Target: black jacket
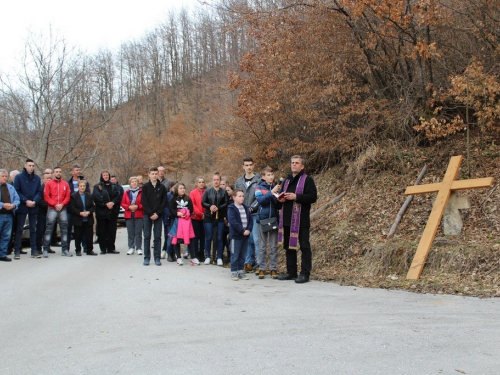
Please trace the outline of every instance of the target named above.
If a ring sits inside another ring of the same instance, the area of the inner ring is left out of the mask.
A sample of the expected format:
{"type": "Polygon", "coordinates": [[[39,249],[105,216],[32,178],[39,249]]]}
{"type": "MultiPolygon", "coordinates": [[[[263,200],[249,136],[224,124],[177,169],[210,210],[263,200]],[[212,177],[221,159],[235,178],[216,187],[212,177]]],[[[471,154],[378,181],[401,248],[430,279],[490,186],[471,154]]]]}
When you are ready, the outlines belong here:
{"type": "Polygon", "coordinates": [[[85,208],[83,207],[83,203],[81,198],[79,192],[71,194],[70,201],[68,208],[69,212],[71,215],[71,224],[74,226],[82,226],[83,222],[83,217],[79,215],[82,212],[89,211],[90,215],[87,217],[88,221],[86,222],[90,225],[93,225],[94,221],[95,204],[90,193],[85,192],[85,208]]]}
{"type": "Polygon", "coordinates": [[[105,183],[101,173],[100,182],[94,186],[93,190],[92,197],[95,203],[96,209],[96,219],[110,219],[117,218],[119,213],[120,205],[120,194],[118,189],[116,185],[110,182],[109,183],[111,186],[111,194],[108,193],[108,189],[105,187],[105,183]],[[107,208],[106,203],[112,202],[115,204],[111,210],[107,208]]]}
{"type": "MultiPolygon", "coordinates": [[[[311,205],[317,201],[317,190],[313,179],[309,176],[307,176],[305,181],[303,193],[297,195],[296,202],[301,204],[300,227],[305,228],[310,228],[310,213],[311,205]]],[[[293,205],[293,201],[286,200],[278,206],[282,206],[283,214],[283,226],[291,226],[291,221],[293,205]]],[[[297,184],[300,176],[304,174],[304,171],[302,171],[294,177],[291,173],[286,179],[290,181],[286,192],[291,193],[295,193],[297,184]]],[[[282,184],[284,185],[286,181],[282,184]]]]}
{"type": "Polygon", "coordinates": [[[162,216],[167,205],[167,189],[158,180],[155,187],[151,182],[147,182],[143,185],[142,190],[142,203],[144,212],[144,216],[150,217],[155,213],[160,217],[162,216]]]}
{"type": "Polygon", "coordinates": [[[202,197],[202,205],[205,209],[204,218],[204,222],[212,222],[216,219],[216,214],[211,214],[210,207],[214,204],[218,209],[219,214],[217,215],[218,220],[222,220],[226,215],[226,211],[229,201],[229,199],[226,190],[220,188],[217,192],[213,187],[206,190],[202,197]]]}
{"type": "Polygon", "coordinates": [[[171,216],[172,220],[176,217],[177,217],[177,210],[180,209],[185,208],[189,210],[190,214],[194,213],[193,212],[193,205],[191,200],[188,195],[183,196],[185,197],[174,196],[170,199],[169,204],[169,212],[171,216]]]}

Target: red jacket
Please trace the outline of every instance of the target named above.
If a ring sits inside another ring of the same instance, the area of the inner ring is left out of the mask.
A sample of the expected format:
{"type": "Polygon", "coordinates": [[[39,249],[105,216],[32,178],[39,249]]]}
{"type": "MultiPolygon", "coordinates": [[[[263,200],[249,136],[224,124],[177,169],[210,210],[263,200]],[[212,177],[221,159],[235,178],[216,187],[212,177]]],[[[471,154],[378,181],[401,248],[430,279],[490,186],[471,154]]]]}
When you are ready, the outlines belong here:
{"type": "MultiPolygon", "coordinates": [[[[125,219],[131,219],[131,215],[132,211],[128,208],[131,204],[130,197],[130,189],[127,189],[123,195],[121,203],[121,206],[125,209],[124,218],[125,219]]],[[[139,189],[138,195],[137,196],[136,203],[138,207],[135,213],[134,217],[137,218],[143,218],[144,214],[142,203],[142,189],[139,189]]]]}
{"type": "Polygon", "coordinates": [[[68,205],[72,191],[70,189],[69,185],[66,181],[62,180],[58,180],[54,179],[49,181],[45,184],[44,193],[44,198],[47,203],[48,207],[54,209],[57,204],[62,204],[66,207],[68,205]]]}
{"type": "Polygon", "coordinates": [[[196,188],[190,192],[189,196],[192,202],[193,206],[193,214],[191,215],[191,219],[199,221],[203,221],[203,216],[205,209],[202,205],[202,197],[206,189],[200,190],[196,188]]]}

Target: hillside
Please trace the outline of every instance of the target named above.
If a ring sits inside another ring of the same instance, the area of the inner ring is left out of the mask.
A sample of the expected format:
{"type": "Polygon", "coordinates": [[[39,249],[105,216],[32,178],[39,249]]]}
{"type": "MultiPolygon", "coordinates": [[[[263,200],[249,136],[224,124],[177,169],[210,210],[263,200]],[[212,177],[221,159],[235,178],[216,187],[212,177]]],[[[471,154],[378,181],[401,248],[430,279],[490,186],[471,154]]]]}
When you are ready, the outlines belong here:
{"type": "MultiPolygon", "coordinates": [[[[413,185],[423,166],[427,164],[428,170],[421,184],[440,181],[444,176],[450,157],[454,155],[465,155],[457,179],[468,179],[465,137],[463,133],[424,148],[398,149],[393,146],[379,147],[373,146],[354,161],[344,163],[315,177],[319,193],[319,199],[314,209],[320,207],[342,192],[347,192],[340,201],[324,210],[313,222],[311,236],[314,258],[313,278],[354,286],[404,289],[425,293],[446,293],[487,297],[500,296],[500,219],[498,210],[499,192],[497,186],[499,180],[500,145],[499,136],[483,138],[481,142],[479,133],[472,136],[471,151],[471,178],[494,177],[495,183],[492,188],[463,191],[459,194],[470,198],[471,209],[461,211],[464,227],[460,236],[449,236],[433,244],[420,280],[408,282],[405,277],[431,210],[436,194],[415,195],[393,239],[388,240],[386,236],[398,212],[405,200],[404,193],[406,186],[413,185]]],[[[436,237],[444,238],[440,225],[436,237]]]]}

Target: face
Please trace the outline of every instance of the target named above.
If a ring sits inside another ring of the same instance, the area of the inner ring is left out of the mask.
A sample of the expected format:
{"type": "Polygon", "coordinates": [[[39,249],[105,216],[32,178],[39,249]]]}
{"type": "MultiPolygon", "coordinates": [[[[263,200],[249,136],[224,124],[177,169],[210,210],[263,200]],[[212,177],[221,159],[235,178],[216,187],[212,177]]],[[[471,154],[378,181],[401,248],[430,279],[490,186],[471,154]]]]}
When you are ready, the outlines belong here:
{"type": "Polygon", "coordinates": [[[103,180],[107,182],[108,180],[109,182],[110,176],[108,172],[107,172],[103,172],[102,175],[103,180]]]}
{"type": "Polygon", "coordinates": [[[242,192],[238,192],[237,194],[233,199],[237,205],[242,205],[244,201],[244,193],[242,192]]]}
{"type": "Polygon", "coordinates": [[[304,165],[302,163],[302,159],[298,158],[291,160],[291,168],[292,174],[296,175],[297,174],[304,169],[304,165]]]}
{"type": "Polygon", "coordinates": [[[275,177],[273,172],[266,172],[265,176],[264,178],[267,184],[271,185],[274,181],[274,179],[275,177]]]}
{"type": "Polygon", "coordinates": [[[137,179],[138,184],[141,185],[143,184],[143,176],[138,176],[137,179]]]}
{"type": "Polygon", "coordinates": [[[165,175],[165,168],[163,167],[159,167],[158,170],[158,177],[163,179],[165,175]]]}
{"type": "Polygon", "coordinates": [[[56,168],[54,171],[54,178],[57,179],[61,179],[62,175],[62,170],[60,168],[56,168]]]}
{"type": "Polygon", "coordinates": [[[225,190],[227,186],[227,181],[223,180],[221,180],[220,185],[221,188],[225,190]]]}
{"type": "Polygon", "coordinates": [[[25,163],[24,167],[29,174],[33,173],[34,169],[34,167],[35,167],[33,162],[28,162],[26,163],[25,163]]]}
{"type": "Polygon", "coordinates": [[[198,179],[197,184],[196,182],[196,187],[201,190],[205,188],[205,180],[203,179],[198,179]]]}
{"type": "Polygon", "coordinates": [[[219,188],[220,186],[220,184],[221,180],[219,175],[214,175],[213,178],[212,183],[214,188],[219,188]]]}
{"type": "Polygon", "coordinates": [[[150,171],[149,173],[149,177],[150,181],[155,182],[157,181],[158,177],[158,171],[150,171]]]}
{"type": "Polygon", "coordinates": [[[227,192],[230,197],[232,196],[233,189],[232,191],[231,187],[227,186],[226,189],[227,192]]]}
{"type": "Polygon", "coordinates": [[[84,182],[80,182],[78,185],[78,190],[80,194],[84,194],[86,189],[86,183],[84,182]]]}
{"type": "Polygon", "coordinates": [[[51,180],[52,178],[52,174],[44,174],[43,177],[42,181],[44,184],[51,180]]]}
{"type": "Polygon", "coordinates": [[[111,177],[110,180],[112,183],[116,184],[118,181],[116,177],[111,177]]]}
{"type": "Polygon", "coordinates": [[[184,185],[179,185],[178,188],[178,194],[179,196],[183,196],[185,193],[186,189],[184,185]]]}
{"type": "Polygon", "coordinates": [[[243,165],[243,168],[246,174],[251,174],[253,172],[254,168],[254,164],[253,162],[249,162],[245,161],[243,165]]]}
{"type": "Polygon", "coordinates": [[[137,188],[138,184],[138,180],[136,179],[132,179],[130,182],[130,187],[133,189],[137,188]]]}
{"type": "Polygon", "coordinates": [[[6,184],[8,179],[8,177],[7,173],[3,173],[1,174],[0,175],[0,184],[6,184]]]}
{"type": "Polygon", "coordinates": [[[75,178],[79,177],[81,173],[81,168],[77,167],[75,168],[71,171],[71,174],[74,179],[75,178]]]}

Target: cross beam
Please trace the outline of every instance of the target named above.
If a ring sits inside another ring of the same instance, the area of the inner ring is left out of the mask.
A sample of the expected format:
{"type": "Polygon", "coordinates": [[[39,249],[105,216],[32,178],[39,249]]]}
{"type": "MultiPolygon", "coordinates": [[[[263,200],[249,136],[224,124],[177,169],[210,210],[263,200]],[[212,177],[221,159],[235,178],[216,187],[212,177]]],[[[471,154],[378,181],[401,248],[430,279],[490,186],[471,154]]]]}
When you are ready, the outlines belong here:
{"type": "Polygon", "coordinates": [[[452,191],[457,190],[491,187],[494,180],[492,177],[468,180],[463,180],[455,181],[463,156],[452,156],[443,180],[441,183],[412,186],[407,187],[404,195],[411,195],[437,192],[437,196],[413,260],[407,275],[406,279],[419,279],[440,222],[445,208],[452,191]]]}

